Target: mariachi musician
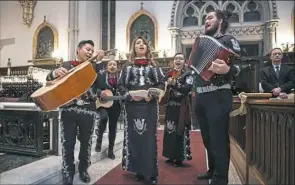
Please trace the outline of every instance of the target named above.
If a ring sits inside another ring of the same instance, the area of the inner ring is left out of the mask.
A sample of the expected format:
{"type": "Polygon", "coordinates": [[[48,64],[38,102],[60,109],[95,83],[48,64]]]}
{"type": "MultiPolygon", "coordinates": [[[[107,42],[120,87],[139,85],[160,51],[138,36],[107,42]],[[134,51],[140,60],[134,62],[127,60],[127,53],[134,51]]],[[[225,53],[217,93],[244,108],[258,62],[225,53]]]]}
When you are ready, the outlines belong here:
{"type": "MultiPolygon", "coordinates": [[[[100,107],[99,106],[98,111],[100,114],[100,123],[98,124],[98,128],[96,131],[97,137],[97,141],[95,149],[97,153],[101,151],[101,147],[103,134],[106,128],[107,123],[109,120],[109,140],[108,157],[111,159],[115,159],[115,156],[113,152],[113,146],[114,148],[117,127],[117,123],[121,112],[120,103],[119,101],[114,101],[113,105],[109,108],[100,107]]],[[[98,97],[103,99],[103,96],[105,96],[104,90],[111,90],[114,96],[115,95],[117,94],[117,62],[113,60],[111,60],[107,62],[106,67],[107,69],[100,73],[100,75],[97,81],[97,91],[98,97]]]]}
{"type": "MultiPolygon", "coordinates": [[[[75,173],[74,152],[76,140],[78,129],[79,129],[80,150],[79,155],[79,164],[78,168],[81,181],[86,183],[90,182],[90,177],[87,170],[91,163],[90,158],[91,154],[92,136],[93,131],[94,127],[94,122],[98,119],[98,115],[95,106],[95,101],[97,98],[95,86],[95,82],[84,95],[79,98],[74,100],[61,108],[61,131],[62,153],[62,168],[63,184],[73,184],[73,177],[75,173]]],[[[61,67],[54,70],[49,73],[46,79],[47,81],[51,81],[59,77],[66,75],[69,70],[90,59],[100,58],[104,56],[97,56],[98,52],[94,53],[94,45],[93,41],[89,40],[83,40],[78,44],[77,48],[77,52],[76,59],[72,61],[67,61],[62,63],[61,67]]],[[[81,81],[76,83],[84,83],[82,78],[81,81]]]]}
{"type": "Polygon", "coordinates": [[[165,79],[168,85],[166,91],[165,96],[167,96],[165,104],[166,104],[166,114],[165,118],[164,129],[163,148],[162,155],[167,158],[166,162],[172,164],[176,167],[182,166],[183,160],[190,160],[192,159],[190,147],[190,136],[189,132],[191,127],[190,104],[189,96],[188,95],[191,90],[193,83],[193,77],[186,72],[185,61],[185,57],[183,53],[176,53],[174,57],[174,69],[170,70],[166,75],[165,79]]]}
{"type": "MultiPolygon", "coordinates": [[[[217,184],[224,185],[228,183],[228,174],[230,158],[230,150],[228,129],[229,125],[229,117],[232,107],[233,100],[231,88],[231,83],[232,77],[238,75],[240,69],[233,64],[234,57],[229,65],[223,60],[217,59],[213,61],[209,69],[216,74],[208,81],[202,80],[198,74],[196,82],[197,91],[195,108],[196,116],[199,121],[203,141],[208,153],[209,170],[205,174],[201,174],[197,177],[200,179],[212,179],[211,184],[217,184]]],[[[219,10],[215,10],[207,14],[205,21],[205,35],[213,37],[219,42],[227,48],[231,49],[235,53],[239,54],[240,48],[238,41],[233,36],[224,34],[229,26],[229,22],[230,12],[223,12],[219,10]]],[[[193,53],[189,56],[192,57],[193,53]]]]}

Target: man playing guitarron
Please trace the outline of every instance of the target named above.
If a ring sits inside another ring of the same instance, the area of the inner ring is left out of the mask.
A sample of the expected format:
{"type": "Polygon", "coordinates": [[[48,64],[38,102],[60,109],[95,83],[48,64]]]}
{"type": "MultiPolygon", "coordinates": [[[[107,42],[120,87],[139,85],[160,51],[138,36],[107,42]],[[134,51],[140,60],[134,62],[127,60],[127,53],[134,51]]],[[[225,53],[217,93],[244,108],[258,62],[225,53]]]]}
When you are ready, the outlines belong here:
{"type": "MultiPolygon", "coordinates": [[[[121,110],[119,101],[114,101],[112,106],[108,108],[105,108],[102,106],[98,108],[98,112],[100,113],[100,122],[96,131],[97,137],[97,141],[95,149],[97,153],[101,151],[101,147],[103,134],[106,128],[107,123],[109,120],[109,140],[108,157],[111,159],[115,159],[115,156],[113,152],[113,146],[114,148],[117,127],[117,123],[120,115],[121,110]]],[[[99,98],[103,99],[104,94],[104,90],[111,90],[114,96],[115,95],[117,94],[117,65],[116,61],[113,60],[109,60],[106,66],[107,70],[102,73],[97,81],[97,93],[99,96],[99,98]]]]}
{"type": "MultiPolygon", "coordinates": [[[[90,159],[92,142],[92,135],[94,127],[94,122],[98,119],[98,115],[96,111],[95,105],[95,101],[97,96],[94,83],[85,94],[78,99],[74,100],[66,105],[65,105],[60,108],[61,124],[61,131],[62,153],[62,167],[63,183],[68,185],[73,184],[73,177],[75,173],[74,152],[77,134],[79,129],[80,150],[79,155],[79,165],[78,167],[80,178],[83,182],[88,183],[90,182],[90,177],[87,170],[91,163],[90,159]]],[[[84,40],[79,43],[77,49],[77,55],[75,60],[71,61],[67,61],[62,63],[61,67],[50,72],[45,80],[51,81],[59,77],[65,76],[69,70],[86,61],[96,59],[99,52],[94,53],[94,45],[93,41],[89,40],[84,40]]],[[[82,78],[81,81],[76,83],[84,83],[82,78]]],[[[103,56],[99,56],[100,58],[103,56]]]]}

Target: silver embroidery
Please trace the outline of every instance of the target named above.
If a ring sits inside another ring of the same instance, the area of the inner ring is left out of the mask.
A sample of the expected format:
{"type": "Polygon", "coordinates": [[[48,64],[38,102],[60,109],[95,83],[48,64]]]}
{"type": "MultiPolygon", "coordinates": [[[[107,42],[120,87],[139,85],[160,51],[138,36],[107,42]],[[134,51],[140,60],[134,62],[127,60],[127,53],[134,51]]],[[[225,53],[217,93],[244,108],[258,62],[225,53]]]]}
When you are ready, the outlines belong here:
{"type": "Polygon", "coordinates": [[[59,113],[59,118],[58,118],[60,126],[60,133],[62,148],[61,147],[62,153],[62,171],[64,176],[66,177],[70,177],[70,172],[69,165],[67,165],[66,160],[65,154],[65,150],[66,146],[65,145],[66,141],[64,135],[64,127],[63,123],[61,119],[62,110],[60,110],[59,113]]]}
{"type": "Polygon", "coordinates": [[[134,128],[136,132],[140,135],[141,135],[147,130],[146,128],[146,124],[145,119],[134,119],[134,128]]]}
{"type": "Polygon", "coordinates": [[[101,69],[101,71],[100,69],[98,73],[101,75],[106,71],[103,69],[101,69]]]}
{"type": "Polygon", "coordinates": [[[129,81],[130,75],[131,66],[128,66],[126,69],[126,73],[125,84],[127,85],[129,81]]]}
{"type": "Polygon", "coordinates": [[[88,104],[91,104],[89,103],[88,103],[81,99],[77,99],[76,104],[80,106],[88,104]]]}
{"type": "Polygon", "coordinates": [[[122,169],[124,170],[128,170],[129,162],[129,146],[128,129],[128,125],[127,114],[125,106],[123,106],[124,116],[125,127],[124,130],[124,141],[123,156],[123,160],[124,162],[122,164],[122,169]]]}
{"type": "Polygon", "coordinates": [[[180,103],[173,100],[170,101],[165,105],[170,106],[180,106],[181,104],[180,103]]]}
{"type": "Polygon", "coordinates": [[[175,131],[176,126],[174,121],[168,120],[167,119],[166,126],[166,131],[170,134],[175,131]]]}
{"type": "Polygon", "coordinates": [[[157,68],[153,67],[152,69],[153,73],[156,83],[158,83],[159,82],[159,78],[157,70],[157,68]]]}
{"type": "Polygon", "coordinates": [[[81,113],[84,114],[88,114],[93,116],[97,119],[101,118],[100,117],[99,114],[95,111],[91,111],[86,109],[75,107],[70,107],[68,108],[64,108],[63,111],[70,112],[68,111],[73,111],[79,114],[81,113]]]}
{"type": "Polygon", "coordinates": [[[193,83],[193,78],[194,77],[190,76],[186,78],[186,83],[190,85],[194,84],[193,83]]]}
{"type": "Polygon", "coordinates": [[[184,160],[191,160],[192,157],[191,154],[190,154],[187,152],[190,146],[187,144],[189,139],[190,139],[189,136],[189,131],[187,127],[186,126],[184,132],[183,147],[183,154],[184,160]]]}
{"type": "Polygon", "coordinates": [[[145,77],[143,71],[144,71],[144,67],[142,65],[139,69],[139,76],[140,74],[139,81],[139,86],[144,86],[145,84],[145,77]]]}

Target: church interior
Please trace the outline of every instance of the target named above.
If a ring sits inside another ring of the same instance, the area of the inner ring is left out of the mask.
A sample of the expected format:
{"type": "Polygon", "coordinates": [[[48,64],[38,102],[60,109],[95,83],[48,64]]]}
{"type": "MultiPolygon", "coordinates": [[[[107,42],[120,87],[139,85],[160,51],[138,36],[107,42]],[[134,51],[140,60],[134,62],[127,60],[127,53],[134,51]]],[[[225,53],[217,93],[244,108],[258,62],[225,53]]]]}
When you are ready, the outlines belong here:
{"type": "MultiPolygon", "coordinates": [[[[280,48],[283,53],[282,65],[288,66],[294,70],[294,1],[258,1],[216,0],[210,1],[198,0],[176,1],[58,1],[18,0],[16,1],[0,1],[0,184],[58,184],[61,180],[61,161],[60,116],[58,110],[46,112],[39,109],[30,96],[34,92],[46,84],[46,77],[50,71],[57,68],[65,61],[75,59],[77,45],[82,40],[93,40],[95,50],[111,51],[104,56],[103,61],[117,60],[119,71],[128,60],[133,40],[138,36],[144,37],[149,43],[153,56],[165,73],[173,67],[173,58],[176,52],[183,52],[188,61],[196,36],[203,33],[206,15],[213,10],[226,10],[232,13],[227,34],[233,35],[240,42],[241,58],[236,64],[240,69],[239,75],[233,78],[232,86],[233,100],[233,107],[238,113],[230,118],[229,130],[231,155],[229,174],[229,184],[295,184],[295,164],[294,85],[287,99],[273,98],[271,94],[264,91],[261,85],[261,69],[271,65],[270,52],[273,48],[280,48]]],[[[196,173],[208,170],[207,154],[202,142],[199,125],[192,106],[192,128],[191,141],[193,158],[185,168],[170,169],[160,155],[159,160],[159,184],[210,184],[206,181],[198,181],[196,173]]],[[[89,170],[92,179],[90,184],[135,184],[127,173],[121,171],[121,163],[124,133],[123,115],[119,117],[115,150],[116,160],[107,159],[107,136],[104,136],[101,153],[94,152],[94,144],[91,153],[91,166],[89,170]]],[[[165,106],[159,106],[159,130],[163,129],[165,114],[165,106]]],[[[191,95],[193,100],[198,95],[193,88],[191,95]]],[[[158,143],[162,142],[163,133],[159,132],[158,143]]],[[[75,177],[74,184],[84,184],[75,177]]],[[[74,149],[79,152],[79,145],[74,149]]],[[[161,156],[161,145],[158,152],[161,156]]],[[[75,154],[76,160],[79,154],[75,154]]]]}

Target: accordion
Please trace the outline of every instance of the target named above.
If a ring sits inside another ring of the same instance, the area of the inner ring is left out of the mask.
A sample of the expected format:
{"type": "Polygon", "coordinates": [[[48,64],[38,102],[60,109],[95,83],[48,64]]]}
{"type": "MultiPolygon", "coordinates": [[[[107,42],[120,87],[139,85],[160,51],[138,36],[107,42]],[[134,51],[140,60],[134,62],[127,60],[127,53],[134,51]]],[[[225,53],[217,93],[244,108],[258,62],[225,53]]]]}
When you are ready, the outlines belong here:
{"type": "Polygon", "coordinates": [[[221,44],[219,41],[214,38],[210,36],[202,35],[201,35],[196,38],[189,58],[188,65],[192,67],[196,73],[200,75],[202,79],[208,82],[215,75],[209,68],[214,60],[217,59],[223,60],[228,64],[229,64],[232,58],[239,57],[239,55],[235,53],[235,52],[221,44]]]}

